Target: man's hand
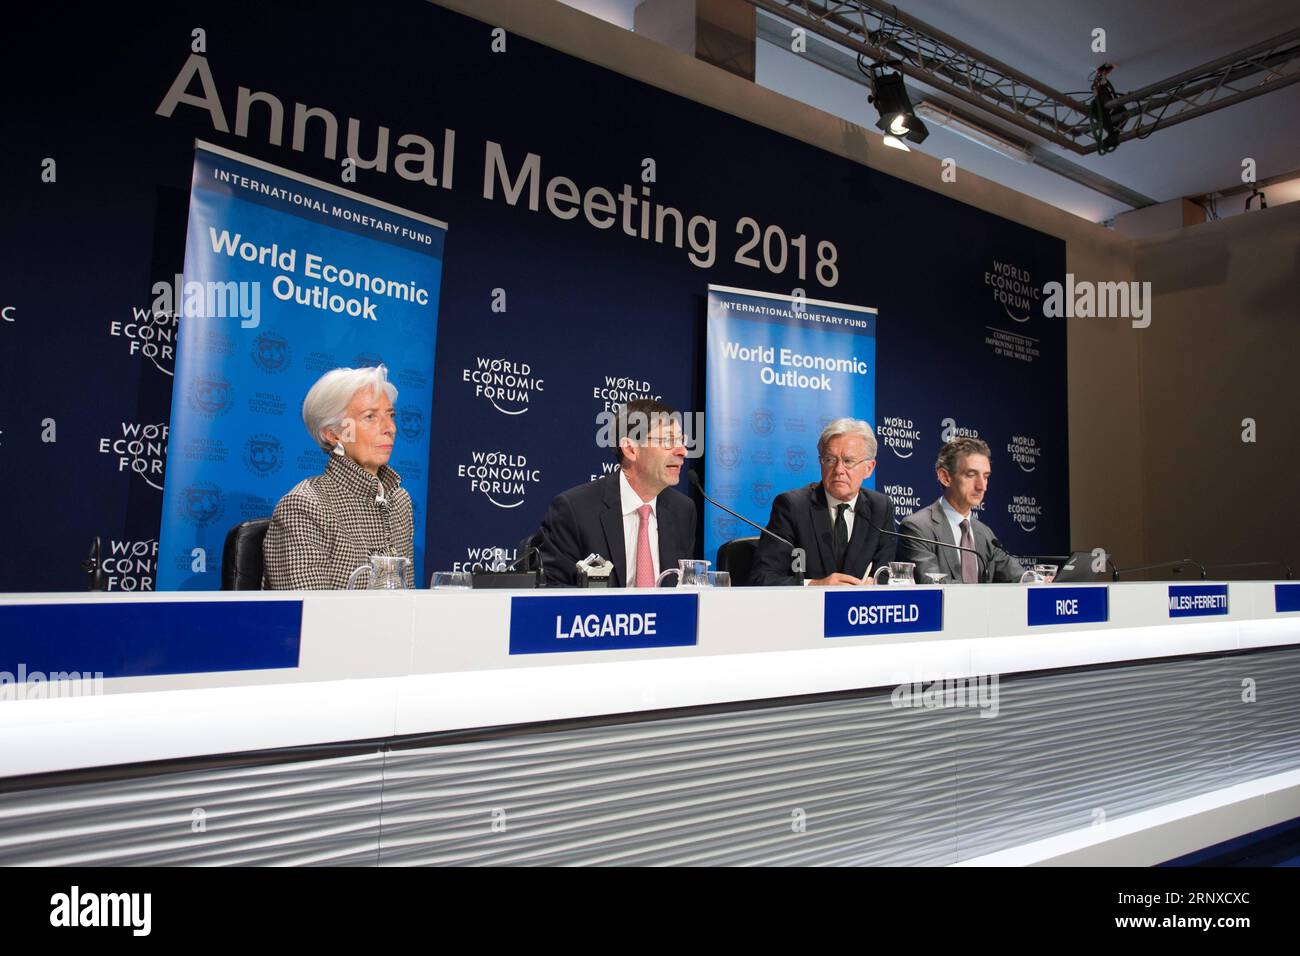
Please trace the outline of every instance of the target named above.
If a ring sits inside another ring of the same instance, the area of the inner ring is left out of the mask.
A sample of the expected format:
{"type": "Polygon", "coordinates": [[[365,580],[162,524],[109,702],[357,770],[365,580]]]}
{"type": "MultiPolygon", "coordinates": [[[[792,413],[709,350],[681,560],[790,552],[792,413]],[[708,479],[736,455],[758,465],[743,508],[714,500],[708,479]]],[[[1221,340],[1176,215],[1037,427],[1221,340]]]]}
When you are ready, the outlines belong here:
{"type": "MultiPolygon", "coordinates": [[[[859,586],[865,584],[863,580],[847,574],[838,572],[835,572],[823,578],[811,580],[809,585],[816,586],[841,585],[852,585],[859,586]]],[[[868,579],[865,583],[874,584],[874,580],[868,579]]]]}

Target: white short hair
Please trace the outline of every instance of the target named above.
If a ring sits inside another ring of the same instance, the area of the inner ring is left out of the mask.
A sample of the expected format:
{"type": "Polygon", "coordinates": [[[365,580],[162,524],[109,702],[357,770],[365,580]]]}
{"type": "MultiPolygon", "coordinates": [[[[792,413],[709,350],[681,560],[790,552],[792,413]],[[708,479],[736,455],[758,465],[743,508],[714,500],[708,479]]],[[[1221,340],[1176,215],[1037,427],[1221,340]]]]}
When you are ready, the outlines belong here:
{"type": "Polygon", "coordinates": [[[307,430],[324,451],[331,452],[334,446],[325,436],[326,429],[337,429],[343,423],[347,408],[356,394],[363,389],[385,394],[395,404],[399,390],[387,380],[387,367],[381,364],[375,367],[351,368],[336,368],[322,375],[307,393],[302,406],[302,417],[307,430]]]}
{"type": "Polygon", "coordinates": [[[876,460],[878,448],[877,440],[871,427],[866,421],[844,417],[830,422],[822,431],[817,443],[818,457],[822,456],[829,441],[836,436],[845,435],[857,435],[863,437],[866,443],[866,460],[876,460]]]}

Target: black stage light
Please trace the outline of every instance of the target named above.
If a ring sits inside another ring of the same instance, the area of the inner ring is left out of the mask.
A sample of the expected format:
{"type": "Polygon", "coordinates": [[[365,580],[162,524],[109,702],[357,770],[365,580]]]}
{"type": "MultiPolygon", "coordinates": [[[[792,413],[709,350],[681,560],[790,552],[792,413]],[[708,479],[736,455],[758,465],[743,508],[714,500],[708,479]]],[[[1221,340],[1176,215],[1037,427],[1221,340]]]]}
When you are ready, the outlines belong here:
{"type": "Polygon", "coordinates": [[[904,138],[918,145],[929,136],[928,128],[915,114],[906,90],[903,74],[887,71],[885,67],[874,65],[867,69],[863,69],[869,80],[872,92],[868,99],[880,113],[876,126],[886,134],[885,144],[906,150],[907,146],[900,141],[904,138]]]}

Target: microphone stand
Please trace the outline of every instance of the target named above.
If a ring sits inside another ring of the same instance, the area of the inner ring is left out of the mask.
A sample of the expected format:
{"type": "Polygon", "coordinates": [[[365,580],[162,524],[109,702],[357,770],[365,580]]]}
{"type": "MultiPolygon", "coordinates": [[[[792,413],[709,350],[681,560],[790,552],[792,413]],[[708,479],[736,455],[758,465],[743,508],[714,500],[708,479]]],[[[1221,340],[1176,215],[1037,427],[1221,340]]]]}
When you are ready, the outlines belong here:
{"type": "Polygon", "coordinates": [[[1208,570],[1221,570],[1236,569],[1254,567],[1270,567],[1279,566],[1285,569],[1287,581],[1293,579],[1293,572],[1289,563],[1285,561],[1261,561],[1257,562],[1238,563],[1206,566],[1208,570]]]}
{"type": "Polygon", "coordinates": [[[1193,566],[1199,568],[1201,580],[1207,580],[1207,571],[1205,566],[1190,558],[1182,558],[1172,561],[1167,561],[1141,566],[1126,568],[1120,568],[1112,562],[1112,582],[1118,582],[1120,573],[1128,573],[1144,571],[1167,567],[1176,569],[1185,566],[1193,566]]]}
{"type": "Polygon", "coordinates": [[[89,556],[80,564],[81,570],[87,573],[87,590],[94,592],[107,591],[107,586],[105,576],[102,566],[102,548],[100,536],[96,536],[92,541],[89,556]]]}
{"type": "MultiPolygon", "coordinates": [[[[705,500],[729,514],[765,534],[777,540],[790,549],[791,555],[798,549],[792,542],[730,509],[708,496],[704,491],[697,473],[693,470],[687,472],[689,481],[701,496],[705,500]]],[[[797,569],[794,573],[796,580],[796,584],[802,586],[804,582],[804,572],[797,569]]]]}
{"type": "Polygon", "coordinates": [[[935,539],[921,537],[894,531],[889,531],[874,525],[870,526],[879,533],[917,542],[928,545],[937,545],[964,552],[969,552],[975,556],[980,567],[979,576],[982,583],[991,583],[984,580],[991,566],[978,550],[957,545],[935,539]]]}

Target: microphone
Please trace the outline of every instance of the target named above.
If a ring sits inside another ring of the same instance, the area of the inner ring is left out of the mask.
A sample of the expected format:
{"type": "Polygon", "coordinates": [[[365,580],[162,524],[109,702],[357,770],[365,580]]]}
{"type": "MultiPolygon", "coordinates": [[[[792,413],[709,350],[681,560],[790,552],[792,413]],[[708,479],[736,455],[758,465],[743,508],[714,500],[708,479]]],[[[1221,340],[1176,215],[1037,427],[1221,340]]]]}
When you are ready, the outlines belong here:
{"type": "Polygon", "coordinates": [[[934,544],[960,551],[975,554],[978,564],[982,566],[979,575],[982,583],[988,569],[988,563],[978,550],[968,548],[943,541],[906,534],[899,532],[886,530],[873,524],[872,528],[879,533],[917,542],[929,545],[934,544]]]}
{"type": "Polygon", "coordinates": [[[81,563],[81,569],[87,573],[87,591],[107,591],[105,576],[102,566],[102,550],[100,537],[96,536],[92,542],[88,558],[81,563]]]}
{"type": "MultiPolygon", "coordinates": [[[[794,544],[785,538],[722,505],[705,493],[698,475],[694,470],[687,471],[689,481],[699,493],[703,499],[761,532],[775,539],[787,547],[792,553],[798,550],[794,544]]],[[[804,580],[803,570],[794,571],[797,585],[802,585],[804,580]]]]}

